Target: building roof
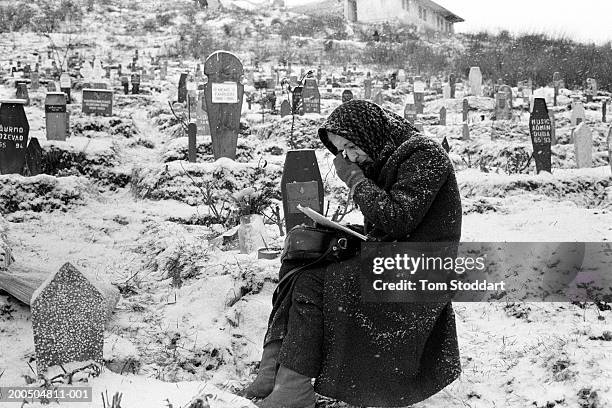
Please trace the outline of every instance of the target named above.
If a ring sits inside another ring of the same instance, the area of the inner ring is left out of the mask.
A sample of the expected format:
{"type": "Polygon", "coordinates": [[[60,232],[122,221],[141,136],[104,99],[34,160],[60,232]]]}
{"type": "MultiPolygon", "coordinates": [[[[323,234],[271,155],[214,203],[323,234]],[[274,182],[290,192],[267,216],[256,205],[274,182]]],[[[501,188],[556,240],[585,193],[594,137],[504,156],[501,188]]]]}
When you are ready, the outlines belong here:
{"type": "Polygon", "coordinates": [[[466,20],[453,13],[447,9],[438,4],[431,0],[418,0],[423,4],[429,7],[435,11],[443,16],[446,20],[454,23],[463,22],[466,20]]]}

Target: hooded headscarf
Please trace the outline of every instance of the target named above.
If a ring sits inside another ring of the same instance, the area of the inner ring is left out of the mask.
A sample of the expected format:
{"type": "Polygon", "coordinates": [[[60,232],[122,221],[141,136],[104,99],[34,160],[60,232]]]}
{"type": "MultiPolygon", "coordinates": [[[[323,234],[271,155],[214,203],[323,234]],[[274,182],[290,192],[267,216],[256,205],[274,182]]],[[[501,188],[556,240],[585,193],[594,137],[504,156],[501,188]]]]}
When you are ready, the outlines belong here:
{"type": "Polygon", "coordinates": [[[338,151],[329,139],[328,132],[336,134],[350,141],[366,153],[372,159],[373,163],[360,165],[364,171],[366,177],[373,179],[383,166],[394,151],[414,134],[419,132],[409,122],[400,116],[371,102],[363,100],[352,100],[341,105],[333,111],[318,132],[319,138],[333,155],[337,155],[338,151]]]}

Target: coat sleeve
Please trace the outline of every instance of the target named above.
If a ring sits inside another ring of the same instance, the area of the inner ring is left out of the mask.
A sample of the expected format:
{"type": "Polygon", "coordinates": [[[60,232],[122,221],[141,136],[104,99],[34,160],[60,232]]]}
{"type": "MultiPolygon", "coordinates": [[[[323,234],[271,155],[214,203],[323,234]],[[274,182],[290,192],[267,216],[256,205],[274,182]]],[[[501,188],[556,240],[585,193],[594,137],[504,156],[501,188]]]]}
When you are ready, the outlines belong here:
{"type": "Polygon", "coordinates": [[[365,218],[378,228],[384,230],[392,239],[400,239],[409,235],[419,224],[429,209],[437,194],[453,170],[449,158],[432,145],[425,144],[419,147],[410,155],[408,159],[399,165],[396,180],[388,191],[380,188],[371,180],[367,179],[356,186],[353,197],[354,202],[358,206],[365,218]]]}

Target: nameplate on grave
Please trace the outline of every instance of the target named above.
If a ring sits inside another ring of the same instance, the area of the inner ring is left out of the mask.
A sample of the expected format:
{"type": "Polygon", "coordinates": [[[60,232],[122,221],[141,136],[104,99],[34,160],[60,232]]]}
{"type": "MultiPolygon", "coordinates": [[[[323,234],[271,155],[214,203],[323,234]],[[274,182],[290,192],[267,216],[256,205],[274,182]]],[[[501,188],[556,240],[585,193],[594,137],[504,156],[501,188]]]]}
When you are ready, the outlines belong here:
{"type": "Polygon", "coordinates": [[[287,204],[288,212],[293,214],[302,212],[297,209],[298,204],[305,207],[307,206],[318,212],[321,211],[319,197],[319,187],[317,181],[310,181],[308,182],[299,182],[289,183],[286,185],[287,191],[287,204]]]}
{"type": "Polygon", "coordinates": [[[212,103],[227,103],[229,104],[238,103],[238,90],[237,83],[233,82],[228,82],[224,83],[211,83],[212,95],[212,103]]]}
{"type": "Polygon", "coordinates": [[[113,98],[113,92],[109,90],[95,89],[83,89],[82,96],[82,110],[84,114],[92,114],[106,116],[112,116],[113,98]]]}

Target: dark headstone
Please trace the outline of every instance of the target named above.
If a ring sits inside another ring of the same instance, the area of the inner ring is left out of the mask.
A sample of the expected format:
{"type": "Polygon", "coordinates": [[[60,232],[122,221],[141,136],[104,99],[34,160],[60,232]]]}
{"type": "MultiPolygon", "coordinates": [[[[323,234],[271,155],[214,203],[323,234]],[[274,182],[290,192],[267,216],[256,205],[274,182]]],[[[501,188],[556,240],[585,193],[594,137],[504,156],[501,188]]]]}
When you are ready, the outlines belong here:
{"type": "Polygon", "coordinates": [[[320,95],[317,83],[315,78],[306,78],[304,84],[302,95],[304,107],[304,113],[320,113],[320,95]]]}
{"type": "Polygon", "coordinates": [[[323,211],[324,197],[323,185],[315,153],[315,150],[292,150],[287,153],[281,181],[281,188],[286,230],[288,231],[295,226],[302,224],[313,225],[313,221],[296,208],[297,204],[307,206],[320,213],[323,211]]]}
{"type": "Polygon", "coordinates": [[[29,124],[24,109],[23,100],[6,100],[0,102],[0,174],[21,174],[24,168],[26,151],[29,133],[29,124]]]}
{"type": "Polygon", "coordinates": [[[58,92],[51,92],[46,94],[45,103],[46,131],[47,140],[56,140],[65,141],[67,136],[67,114],[65,94],[58,92]]]}
{"type": "Polygon", "coordinates": [[[187,96],[187,77],[188,77],[187,73],[181,73],[180,75],[178,87],[178,103],[182,103],[186,102],[187,96]]]}
{"type": "Polygon", "coordinates": [[[604,99],[602,102],[602,122],[605,123],[606,123],[607,119],[606,117],[607,113],[607,99],[604,99]]]}
{"type": "Polygon", "coordinates": [[[286,116],[291,115],[291,107],[289,101],[285,99],[285,100],[282,101],[280,109],[280,113],[281,117],[285,117],[286,116]]]}
{"type": "Polygon", "coordinates": [[[33,137],[30,141],[26,150],[26,162],[28,170],[30,176],[34,176],[42,173],[42,167],[43,151],[38,141],[38,139],[33,137]]]}
{"type": "Polygon", "coordinates": [[[130,86],[129,78],[126,76],[122,76],[120,77],[121,85],[123,88],[125,96],[129,94],[129,84],[130,86]]]}
{"type": "Polygon", "coordinates": [[[529,119],[529,128],[534,152],[533,155],[536,165],[537,174],[542,171],[551,172],[551,154],[552,132],[552,126],[545,100],[544,98],[534,98],[534,106],[529,119]]]}
{"type": "Polygon", "coordinates": [[[302,94],[303,90],[304,89],[300,86],[294,88],[292,94],[292,109],[294,114],[303,115],[304,111],[302,94]]]}
{"type": "Polygon", "coordinates": [[[30,102],[29,93],[28,94],[27,84],[25,83],[19,83],[17,86],[16,95],[16,99],[20,99],[25,101],[25,106],[29,106],[30,102]]]}
{"type": "Polygon", "coordinates": [[[345,103],[353,99],[354,98],[353,94],[351,90],[344,90],[342,94],[342,103],[345,103]]]}
{"type": "Polygon", "coordinates": [[[130,81],[132,86],[132,94],[139,94],[140,92],[141,75],[138,73],[132,73],[130,77],[130,81]]]}
{"type": "Polygon", "coordinates": [[[197,135],[197,125],[193,121],[188,124],[188,158],[189,162],[196,163],[197,151],[196,137],[197,135]]]}
{"type": "Polygon", "coordinates": [[[468,117],[469,107],[469,103],[467,99],[463,99],[462,110],[462,121],[463,119],[462,128],[462,140],[468,140],[470,139],[469,134],[468,117]]]}
{"type": "Polygon", "coordinates": [[[612,127],[611,127],[608,133],[607,140],[608,156],[609,164],[612,172],[612,127]]]}
{"type": "Polygon", "coordinates": [[[446,121],[447,111],[445,107],[442,107],[439,114],[440,120],[439,122],[441,126],[446,126],[446,121]]]}
{"type": "Polygon", "coordinates": [[[442,146],[448,154],[450,151],[450,146],[448,142],[447,137],[445,136],[442,142],[442,146]]]}
{"type": "Polygon", "coordinates": [[[243,66],[240,60],[233,54],[223,51],[216,51],[207,58],[204,67],[204,73],[209,78],[205,88],[206,104],[211,133],[214,157],[228,157],[235,160],[236,154],[236,147],[240,124],[240,118],[244,93],[244,87],[240,80],[243,75],[243,66]]]}
{"type": "Polygon", "coordinates": [[[70,264],[65,264],[52,278],[44,283],[33,295],[31,305],[33,330],[38,372],[45,372],[50,366],[63,365],[72,362],[94,361],[99,363],[103,362],[104,327],[106,319],[105,299],[98,289],[83,275],[70,264]]]}
{"type": "Polygon", "coordinates": [[[417,119],[417,115],[416,110],[414,104],[410,103],[409,103],[405,105],[404,114],[404,118],[414,125],[417,119]]]}
{"type": "Polygon", "coordinates": [[[210,129],[207,112],[206,111],[206,103],[205,92],[202,90],[198,90],[197,93],[196,117],[197,133],[198,136],[210,135],[210,129]]]}
{"type": "Polygon", "coordinates": [[[456,77],[454,73],[451,73],[449,76],[450,94],[450,98],[453,99],[455,98],[456,84],[456,77]]]}
{"type": "Polygon", "coordinates": [[[82,112],[85,114],[91,114],[105,116],[112,116],[113,112],[113,91],[98,89],[83,89],[82,94],[82,112]]]}

